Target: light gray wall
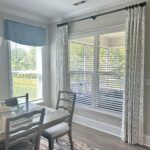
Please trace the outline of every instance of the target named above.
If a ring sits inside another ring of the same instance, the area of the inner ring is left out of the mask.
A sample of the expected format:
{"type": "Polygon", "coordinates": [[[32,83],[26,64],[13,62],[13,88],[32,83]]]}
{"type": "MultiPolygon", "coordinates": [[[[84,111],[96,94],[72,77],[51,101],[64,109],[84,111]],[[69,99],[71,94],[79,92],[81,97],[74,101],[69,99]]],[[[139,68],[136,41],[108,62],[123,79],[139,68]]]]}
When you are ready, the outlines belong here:
{"type": "MultiPolygon", "coordinates": [[[[126,15],[125,11],[121,11],[123,12],[120,12],[100,17],[94,21],[92,20],[88,20],[71,24],[70,27],[70,34],[71,36],[75,36],[79,34],[86,33],[88,34],[89,31],[93,31],[93,30],[97,31],[97,29],[102,30],[102,29],[110,26],[114,26],[122,24],[125,24],[125,19],[126,15]]],[[[150,66],[149,68],[150,60],[150,2],[148,2],[146,12],[146,41],[145,60],[145,77],[146,81],[145,90],[145,100],[144,98],[145,104],[145,113],[144,111],[145,117],[145,121],[144,119],[145,127],[145,133],[146,135],[150,135],[150,116],[149,118],[150,110],[150,66]]],[[[50,26],[49,24],[50,38],[50,72],[51,76],[50,80],[51,84],[51,106],[55,108],[56,100],[56,74],[56,37],[57,29],[56,24],[51,24],[50,26]]],[[[80,109],[76,109],[76,114],[79,114],[87,117],[89,113],[91,117],[97,116],[96,117],[95,119],[99,120],[103,120],[104,122],[108,122],[112,124],[113,125],[121,126],[121,119],[102,114],[100,115],[94,113],[92,114],[88,111],[80,109]]],[[[109,8],[112,9],[116,9],[117,7],[115,8],[109,8]]],[[[124,7],[122,6],[118,6],[118,8],[120,7],[124,7]]],[[[87,16],[89,15],[88,13],[87,16]]]]}
{"type": "Polygon", "coordinates": [[[119,117],[114,116],[99,112],[93,111],[92,113],[91,110],[89,110],[81,108],[75,108],[75,114],[81,116],[92,119],[93,120],[99,121],[104,123],[118,127],[121,127],[121,120],[123,120],[119,117]]]}
{"type": "Polygon", "coordinates": [[[2,43],[0,47],[0,100],[3,99],[11,97],[10,93],[10,80],[9,73],[10,75],[9,64],[9,52],[8,45],[5,39],[4,40],[4,20],[7,19],[8,19],[24,23],[41,27],[43,27],[46,29],[46,33],[47,37],[46,45],[43,49],[42,54],[43,77],[43,98],[49,105],[50,89],[50,79],[49,81],[50,73],[49,75],[50,71],[49,64],[50,63],[49,58],[49,50],[48,48],[49,44],[48,40],[49,38],[48,31],[48,27],[46,24],[40,23],[30,20],[29,20],[6,14],[0,13],[0,36],[2,36],[3,38],[2,43]]]}
{"type": "Polygon", "coordinates": [[[125,13],[126,12],[122,11],[120,12],[119,12],[111,14],[104,16],[99,17],[95,20],[89,19],[84,21],[73,23],[70,27],[70,33],[71,35],[75,34],[79,34],[86,33],[91,31],[96,30],[97,33],[97,30],[102,30],[106,28],[106,27],[110,27],[118,25],[124,24],[125,20],[125,13]]]}
{"type": "MultiPolygon", "coordinates": [[[[10,96],[10,90],[9,86],[10,88],[9,83],[10,85],[9,78],[9,73],[8,75],[9,69],[9,65],[8,60],[9,58],[7,46],[7,42],[4,40],[2,40],[2,42],[0,46],[0,75],[1,73],[0,78],[0,99],[7,98],[10,96]]],[[[0,36],[2,36],[3,38],[4,32],[4,26],[3,17],[4,16],[0,15],[0,36]]]]}

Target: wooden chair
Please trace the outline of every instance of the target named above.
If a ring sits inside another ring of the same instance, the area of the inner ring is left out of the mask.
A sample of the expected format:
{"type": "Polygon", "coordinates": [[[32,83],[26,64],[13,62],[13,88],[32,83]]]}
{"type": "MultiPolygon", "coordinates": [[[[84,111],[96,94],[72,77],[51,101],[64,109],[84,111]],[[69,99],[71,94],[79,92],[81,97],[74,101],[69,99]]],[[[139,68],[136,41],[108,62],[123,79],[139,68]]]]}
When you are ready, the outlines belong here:
{"type": "Polygon", "coordinates": [[[58,139],[59,138],[65,135],[66,134],[68,134],[68,138],[69,136],[71,150],[73,150],[72,132],[72,120],[74,109],[75,102],[76,96],[76,94],[72,92],[63,91],[59,91],[57,102],[56,109],[59,110],[57,109],[61,110],[59,109],[67,110],[70,114],[71,115],[67,118],[66,122],[63,122],[48,129],[46,129],[43,133],[42,131],[42,136],[48,139],[49,143],[49,149],[52,150],[54,149],[54,142],[55,138],[57,141],[58,139]]]}
{"type": "Polygon", "coordinates": [[[25,103],[26,105],[26,110],[28,110],[29,106],[29,95],[27,92],[25,95],[11,98],[4,100],[6,106],[16,106],[21,102],[19,101],[23,101],[23,98],[24,100],[25,101],[20,103],[25,103]]]}
{"type": "Polygon", "coordinates": [[[5,150],[39,150],[39,145],[41,133],[41,127],[43,124],[45,110],[44,108],[40,110],[36,110],[28,113],[25,113],[15,117],[9,118],[6,119],[6,136],[4,144],[5,146],[5,150]]]}

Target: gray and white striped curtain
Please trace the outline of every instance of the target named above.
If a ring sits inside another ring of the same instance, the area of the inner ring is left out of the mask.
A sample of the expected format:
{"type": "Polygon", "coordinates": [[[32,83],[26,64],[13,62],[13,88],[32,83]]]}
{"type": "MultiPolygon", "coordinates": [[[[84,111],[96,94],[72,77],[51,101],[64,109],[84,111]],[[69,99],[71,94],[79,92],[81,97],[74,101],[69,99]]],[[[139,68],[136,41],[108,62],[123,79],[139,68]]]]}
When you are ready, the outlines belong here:
{"type": "Polygon", "coordinates": [[[123,111],[122,132],[122,139],[126,142],[130,144],[138,144],[143,145],[144,124],[143,120],[144,106],[144,65],[145,35],[145,6],[138,6],[140,7],[130,8],[127,10],[126,39],[126,73],[125,92],[124,111],[123,111]]]}
{"type": "Polygon", "coordinates": [[[69,89],[69,84],[70,82],[69,77],[68,64],[69,66],[68,61],[68,25],[65,25],[63,26],[58,27],[57,38],[57,47],[56,51],[57,49],[56,56],[56,74],[57,78],[56,76],[57,83],[56,87],[57,89],[56,93],[57,95],[59,90],[68,91],[69,89]]]}

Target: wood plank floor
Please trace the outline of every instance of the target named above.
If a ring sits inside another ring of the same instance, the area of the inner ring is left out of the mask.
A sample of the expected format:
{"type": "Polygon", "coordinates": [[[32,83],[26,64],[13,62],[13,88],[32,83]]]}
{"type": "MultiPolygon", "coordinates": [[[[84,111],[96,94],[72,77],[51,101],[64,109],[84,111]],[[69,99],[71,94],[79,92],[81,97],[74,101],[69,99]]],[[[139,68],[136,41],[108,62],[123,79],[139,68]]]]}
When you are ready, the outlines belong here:
{"type": "Polygon", "coordinates": [[[94,146],[94,147],[99,149],[100,150],[150,150],[150,148],[137,146],[133,146],[126,144],[123,142],[122,142],[120,138],[104,133],[87,127],[77,124],[73,124],[73,137],[74,137],[90,145],[94,146]]]}

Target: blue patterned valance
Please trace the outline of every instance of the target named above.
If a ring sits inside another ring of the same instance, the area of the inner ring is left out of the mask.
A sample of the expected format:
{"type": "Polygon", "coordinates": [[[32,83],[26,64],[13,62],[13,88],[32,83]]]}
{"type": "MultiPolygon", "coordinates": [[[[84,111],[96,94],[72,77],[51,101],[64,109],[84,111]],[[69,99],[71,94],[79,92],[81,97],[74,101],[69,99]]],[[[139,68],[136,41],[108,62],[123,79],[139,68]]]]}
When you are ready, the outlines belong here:
{"type": "Polygon", "coordinates": [[[17,22],[9,20],[5,20],[5,36],[6,40],[9,40],[20,44],[34,46],[44,46],[46,41],[46,32],[44,28],[38,27],[33,26],[17,22]]]}

